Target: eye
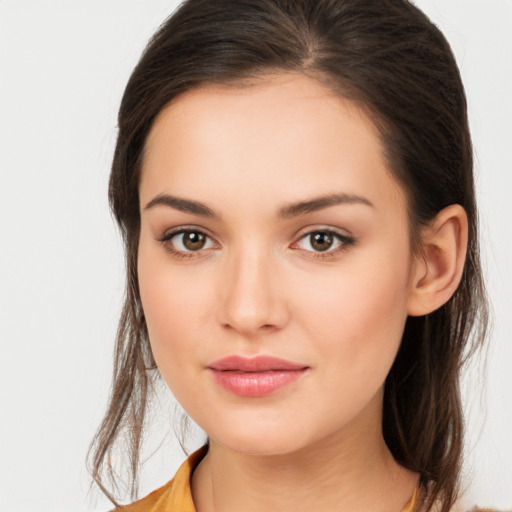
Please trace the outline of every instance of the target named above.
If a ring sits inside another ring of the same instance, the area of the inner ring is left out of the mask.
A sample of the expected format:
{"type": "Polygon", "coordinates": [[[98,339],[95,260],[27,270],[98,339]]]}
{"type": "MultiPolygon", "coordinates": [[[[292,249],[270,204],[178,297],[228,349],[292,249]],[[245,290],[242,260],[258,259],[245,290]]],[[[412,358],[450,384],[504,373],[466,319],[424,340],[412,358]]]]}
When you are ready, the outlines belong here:
{"type": "Polygon", "coordinates": [[[339,233],[332,230],[316,230],[308,233],[301,237],[299,241],[294,244],[299,248],[306,251],[315,253],[314,256],[319,257],[329,256],[335,254],[344,250],[355,242],[353,238],[339,233]]]}
{"type": "Polygon", "coordinates": [[[165,234],[156,240],[163,243],[167,250],[177,257],[192,257],[196,253],[202,250],[210,249],[216,246],[213,240],[205,233],[198,229],[186,229],[182,228],[165,234]]]}

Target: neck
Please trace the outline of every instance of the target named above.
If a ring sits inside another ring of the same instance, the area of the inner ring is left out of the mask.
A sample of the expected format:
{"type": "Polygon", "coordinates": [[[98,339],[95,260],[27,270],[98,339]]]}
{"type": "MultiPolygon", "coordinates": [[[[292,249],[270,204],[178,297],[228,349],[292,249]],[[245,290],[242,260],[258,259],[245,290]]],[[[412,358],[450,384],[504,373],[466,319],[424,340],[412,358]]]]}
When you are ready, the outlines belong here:
{"type": "Polygon", "coordinates": [[[250,455],[234,451],[212,440],[207,454],[194,473],[192,480],[192,492],[197,512],[260,512],[267,509],[276,512],[303,512],[315,510],[327,510],[335,512],[400,512],[413,493],[418,481],[418,475],[405,469],[395,461],[385,444],[379,422],[371,421],[365,427],[359,422],[333,435],[290,453],[275,455],[250,455]]]}

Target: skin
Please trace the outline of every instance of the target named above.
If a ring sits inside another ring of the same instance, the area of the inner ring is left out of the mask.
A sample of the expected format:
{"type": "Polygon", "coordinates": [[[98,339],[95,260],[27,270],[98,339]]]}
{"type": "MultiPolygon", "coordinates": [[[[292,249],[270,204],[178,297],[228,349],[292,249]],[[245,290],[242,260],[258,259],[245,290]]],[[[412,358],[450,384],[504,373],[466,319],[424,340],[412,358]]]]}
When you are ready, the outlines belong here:
{"type": "Polygon", "coordinates": [[[355,104],[339,96],[311,78],[297,74],[277,74],[245,88],[209,84],[180,95],[159,114],[147,139],[140,186],[141,220],[138,265],[140,291],[154,357],[164,379],[185,410],[210,437],[210,449],[192,477],[192,493],[198,512],[259,511],[309,511],[314,510],[399,512],[412,494],[419,477],[396,463],[385,445],[381,430],[383,385],[398,349],[407,315],[428,313],[450,298],[462,273],[467,226],[463,209],[454,205],[442,212],[426,233],[423,257],[413,258],[409,242],[407,199],[400,185],[391,177],[374,124],[355,104]],[[245,356],[272,355],[310,367],[298,381],[267,397],[239,397],[218,386],[207,369],[208,363],[233,354],[245,356]],[[345,194],[359,199],[282,219],[277,212],[287,205],[331,194],[345,194]],[[162,194],[200,202],[216,213],[217,218],[182,211],[162,203],[148,205],[162,194]],[[184,227],[208,234],[204,247],[191,251],[180,235],[168,239],[171,230],[184,227]],[[345,237],[324,251],[317,251],[309,234],[329,229],[345,237]],[[171,250],[187,254],[179,259],[171,250]]]}

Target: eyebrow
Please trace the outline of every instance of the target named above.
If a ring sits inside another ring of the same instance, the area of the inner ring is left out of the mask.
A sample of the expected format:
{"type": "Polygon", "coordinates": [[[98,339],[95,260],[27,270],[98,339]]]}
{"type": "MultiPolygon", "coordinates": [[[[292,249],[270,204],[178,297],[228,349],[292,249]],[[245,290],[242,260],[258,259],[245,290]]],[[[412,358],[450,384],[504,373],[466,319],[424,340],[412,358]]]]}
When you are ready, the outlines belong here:
{"type": "MultiPolygon", "coordinates": [[[[278,213],[278,218],[283,219],[290,219],[307,213],[311,213],[317,211],[333,206],[343,204],[361,204],[371,207],[375,206],[367,199],[357,195],[342,193],[333,193],[330,194],[306,200],[288,204],[281,208],[278,213]]],[[[220,215],[203,203],[174,196],[167,194],[160,194],[153,198],[145,207],[145,211],[158,205],[167,206],[180,211],[214,219],[221,219],[220,215]]]]}
{"type": "Polygon", "coordinates": [[[278,216],[282,219],[289,219],[300,215],[317,211],[336,205],[345,204],[360,204],[373,207],[373,204],[367,199],[363,197],[351,194],[341,193],[333,193],[327,195],[314,198],[307,200],[289,204],[280,209],[278,216]]]}
{"type": "Polygon", "coordinates": [[[190,213],[206,217],[218,219],[221,217],[214,212],[214,211],[204,204],[199,202],[185,199],[166,194],[160,194],[153,198],[145,207],[145,211],[158,205],[164,205],[186,213],[190,213]]]}

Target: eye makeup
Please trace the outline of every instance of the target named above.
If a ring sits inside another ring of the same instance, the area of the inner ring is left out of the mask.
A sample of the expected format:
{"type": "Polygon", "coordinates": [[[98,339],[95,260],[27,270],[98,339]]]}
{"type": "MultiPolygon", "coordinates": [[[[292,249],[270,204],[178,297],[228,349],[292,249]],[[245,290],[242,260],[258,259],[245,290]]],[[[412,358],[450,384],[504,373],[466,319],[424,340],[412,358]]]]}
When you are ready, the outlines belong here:
{"type": "MultiPolygon", "coordinates": [[[[177,259],[188,259],[204,256],[205,251],[219,248],[221,246],[214,239],[203,230],[197,227],[189,226],[177,228],[165,233],[161,236],[156,238],[172,256],[177,259]]],[[[340,233],[332,229],[324,228],[311,230],[300,236],[299,240],[291,244],[290,248],[294,250],[299,250],[308,253],[308,257],[319,259],[326,259],[335,257],[356,243],[355,238],[340,233]],[[304,242],[307,248],[301,247],[304,242]]]]}

